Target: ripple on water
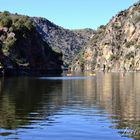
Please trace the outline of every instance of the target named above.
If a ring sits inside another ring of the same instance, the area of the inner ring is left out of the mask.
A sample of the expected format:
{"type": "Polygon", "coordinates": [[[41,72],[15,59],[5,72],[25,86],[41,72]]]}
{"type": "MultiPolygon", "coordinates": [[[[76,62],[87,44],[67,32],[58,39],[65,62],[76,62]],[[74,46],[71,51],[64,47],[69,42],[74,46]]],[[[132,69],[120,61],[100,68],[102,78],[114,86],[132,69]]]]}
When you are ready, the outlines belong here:
{"type": "Polygon", "coordinates": [[[128,134],[132,131],[137,133],[140,122],[140,100],[140,88],[139,84],[140,78],[140,74],[126,74],[125,78],[122,81],[120,74],[111,74],[98,74],[94,77],[70,76],[72,77],[52,77],[30,78],[13,78],[5,79],[4,83],[0,82],[1,89],[0,96],[0,140],[9,139],[13,140],[17,139],[22,140],[83,140],[130,140],[132,135],[122,135],[127,127],[128,129],[126,134],[128,134]]]}
{"type": "Polygon", "coordinates": [[[38,79],[45,80],[83,80],[90,79],[94,79],[94,77],[88,76],[69,76],[71,77],[67,76],[62,76],[64,77],[42,77],[38,79]]]}

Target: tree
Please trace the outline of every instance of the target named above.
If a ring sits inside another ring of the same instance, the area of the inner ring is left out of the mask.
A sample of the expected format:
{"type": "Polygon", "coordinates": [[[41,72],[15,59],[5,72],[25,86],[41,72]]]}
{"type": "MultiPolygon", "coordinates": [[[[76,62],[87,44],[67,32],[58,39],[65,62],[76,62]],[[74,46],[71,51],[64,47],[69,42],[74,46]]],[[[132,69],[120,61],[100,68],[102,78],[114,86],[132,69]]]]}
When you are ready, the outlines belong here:
{"type": "Polygon", "coordinates": [[[10,14],[10,12],[8,11],[4,11],[3,14],[3,16],[9,16],[10,14]]]}

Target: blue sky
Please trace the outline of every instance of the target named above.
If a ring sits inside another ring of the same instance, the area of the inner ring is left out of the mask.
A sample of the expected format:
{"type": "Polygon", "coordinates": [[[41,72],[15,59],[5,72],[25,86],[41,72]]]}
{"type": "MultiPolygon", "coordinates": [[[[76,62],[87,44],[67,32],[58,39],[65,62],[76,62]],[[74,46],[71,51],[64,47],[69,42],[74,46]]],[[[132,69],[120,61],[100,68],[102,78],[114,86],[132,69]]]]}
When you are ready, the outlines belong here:
{"type": "Polygon", "coordinates": [[[113,17],[111,16],[115,16],[118,12],[127,8],[138,1],[139,0],[0,0],[0,11],[4,11],[5,10],[9,11],[13,13],[17,13],[31,16],[35,16],[44,17],[48,19],[56,24],[65,28],[73,29],[84,28],[91,28],[95,29],[100,26],[100,25],[105,24],[113,17]]]}

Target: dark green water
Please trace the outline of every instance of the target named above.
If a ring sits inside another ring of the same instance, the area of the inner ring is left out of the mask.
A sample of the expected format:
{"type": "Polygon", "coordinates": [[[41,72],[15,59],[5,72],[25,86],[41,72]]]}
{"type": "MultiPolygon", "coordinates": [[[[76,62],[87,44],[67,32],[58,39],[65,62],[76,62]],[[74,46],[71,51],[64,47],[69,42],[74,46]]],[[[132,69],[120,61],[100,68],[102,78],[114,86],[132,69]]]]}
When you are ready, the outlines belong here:
{"type": "Polygon", "coordinates": [[[89,74],[81,75],[77,77],[60,77],[54,77],[30,78],[22,77],[14,78],[10,78],[0,79],[0,139],[3,140],[69,140],[129,140],[140,140],[140,73],[127,73],[124,75],[115,73],[109,74],[98,73],[95,77],[87,77],[89,74]]]}

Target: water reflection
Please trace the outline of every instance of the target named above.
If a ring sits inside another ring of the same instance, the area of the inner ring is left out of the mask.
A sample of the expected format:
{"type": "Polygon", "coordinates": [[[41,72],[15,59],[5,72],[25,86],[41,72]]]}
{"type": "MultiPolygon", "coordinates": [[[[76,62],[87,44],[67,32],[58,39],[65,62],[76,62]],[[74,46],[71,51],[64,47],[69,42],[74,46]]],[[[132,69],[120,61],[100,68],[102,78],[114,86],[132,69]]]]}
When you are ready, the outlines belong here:
{"type": "MultiPolygon", "coordinates": [[[[87,138],[88,140],[96,138],[97,139],[107,139],[112,138],[123,139],[124,136],[131,137],[134,139],[140,139],[139,135],[140,125],[140,88],[139,84],[140,78],[140,73],[126,73],[125,76],[121,74],[117,73],[107,74],[101,73],[97,73],[95,77],[81,79],[73,78],[75,79],[70,79],[32,78],[15,78],[1,79],[0,84],[0,133],[1,137],[10,136],[7,138],[13,138],[12,134],[18,131],[25,131],[26,136],[27,134],[26,130],[30,131],[29,137],[24,137],[24,139],[30,139],[35,129],[37,133],[42,133],[42,137],[51,139],[55,139],[59,135],[63,140],[68,136],[72,139],[77,139],[77,137],[81,140],[87,138]],[[117,134],[118,131],[119,137],[117,134]]],[[[22,132],[19,134],[14,134],[14,137],[19,138],[23,136],[22,132]]],[[[88,76],[88,73],[85,73],[84,76],[88,76]]]]}
{"type": "MultiPolygon", "coordinates": [[[[68,100],[67,101],[72,104],[78,105],[82,108],[92,108],[95,106],[106,111],[108,114],[108,119],[109,117],[112,121],[112,125],[109,127],[121,130],[117,131],[123,136],[127,136],[136,138],[136,137],[140,138],[140,137],[137,136],[140,135],[140,109],[139,111],[140,105],[140,88],[139,84],[140,78],[140,74],[138,73],[126,73],[125,77],[122,73],[107,74],[99,73],[98,73],[96,77],[97,78],[93,78],[86,80],[79,80],[73,81],[63,82],[63,97],[65,97],[64,101],[68,100]],[[73,91],[74,88],[74,93],[73,91]]],[[[87,75],[86,73],[85,76],[87,75]]]]}
{"type": "MultiPolygon", "coordinates": [[[[0,99],[0,126],[1,128],[10,129],[15,129],[22,125],[28,124],[30,119],[32,117],[32,113],[37,111],[41,109],[39,108],[43,109],[43,107],[41,104],[45,103],[48,104],[53,101],[54,105],[56,101],[59,96],[55,96],[53,99],[53,95],[49,96],[53,90],[54,91],[56,90],[54,89],[60,86],[61,88],[61,83],[63,82],[59,81],[54,83],[45,81],[41,81],[36,79],[22,78],[9,78],[11,79],[6,79],[3,81],[1,81],[1,85],[3,90],[1,90],[0,99]],[[49,94],[44,98],[43,99],[44,94],[49,94]]],[[[47,115],[52,114],[49,112],[48,113],[47,115]]],[[[49,110],[49,111],[53,111],[54,110],[49,110]]],[[[61,92],[62,91],[58,92],[61,93],[61,92]]],[[[35,115],[35,114],[33,115],[34,117],[35,115]]],[[[35,119],[36,118],[32,118],[33,119],[35,119]]]]}

